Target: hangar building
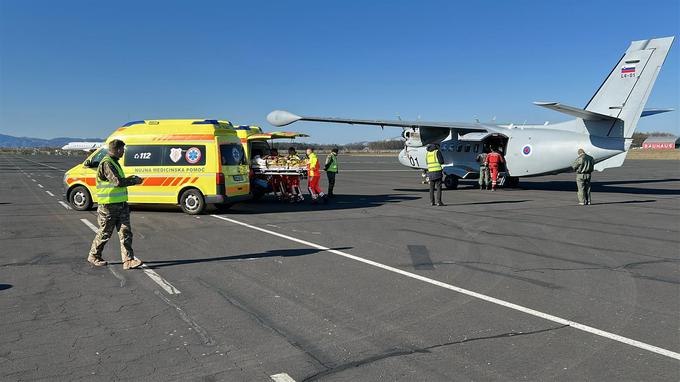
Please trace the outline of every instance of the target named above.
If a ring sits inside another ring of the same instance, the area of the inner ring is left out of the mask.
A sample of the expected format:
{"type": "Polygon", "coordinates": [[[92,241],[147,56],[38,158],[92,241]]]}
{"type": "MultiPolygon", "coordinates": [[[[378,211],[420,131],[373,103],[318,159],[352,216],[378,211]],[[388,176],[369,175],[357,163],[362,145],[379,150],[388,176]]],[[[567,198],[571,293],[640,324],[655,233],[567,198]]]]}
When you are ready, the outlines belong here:
{"type": "Polygon", "coordinates": [[[642,147],[643,149],[662,150],[671,150],[675,149],[678,145],[678,137],[672,136],[650,136],[643,142],[642,147]]]}

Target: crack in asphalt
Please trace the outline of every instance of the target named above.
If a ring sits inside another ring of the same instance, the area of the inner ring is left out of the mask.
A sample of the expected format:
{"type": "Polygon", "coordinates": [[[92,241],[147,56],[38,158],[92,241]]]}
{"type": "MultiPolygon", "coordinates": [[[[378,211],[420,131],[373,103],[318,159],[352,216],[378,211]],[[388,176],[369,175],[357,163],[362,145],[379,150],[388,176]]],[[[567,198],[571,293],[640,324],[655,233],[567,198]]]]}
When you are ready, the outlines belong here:
{"type": "Polygon", "coordinates": [[[465,338],[461,340],[438,344],[422,348],[408,349],[396,349],[347,363],[332,367],[320,372],[304,378],[301,382],[313,381],[323,377],[341,372],[352,368],[364,366],[373,363],[390,358],[405,356],[416,354],[430,354],[434,349],[467,343],[468,342],[531,335],[553,331],[569,327],[569,325],[562,325],[529,332],[517,332],[513,331],[495,335],[469,338],[465,338]]]}
{"type": "Polygon", "coordinates": [[[203,343],[207,346],[211,346],[215,345],[215,341],[208,333],[205,329],[204,329],[179,306],[172,301],[168,298],[164,296],[160,291],[154,290],[154,294],[158,297],[164,302],[176,310],[182,320],[188,324],[193,328],[195,333],[199,336],[203,343]]]}
{"type": "Polygon", "coordinates": [[[214,291],[230,304],[248,315],[259,324],[275,333],[282,338],[292,346],[310,357],[323,368],[327,369],[330,367],[308,348],[310,346],[305,346],[298,340],[291,335],[278,328],[259,314],[238,301],[225,294],[220,288],[212,285],[200,278],[196,278],[197,281],[206,288],[214,291]]]}

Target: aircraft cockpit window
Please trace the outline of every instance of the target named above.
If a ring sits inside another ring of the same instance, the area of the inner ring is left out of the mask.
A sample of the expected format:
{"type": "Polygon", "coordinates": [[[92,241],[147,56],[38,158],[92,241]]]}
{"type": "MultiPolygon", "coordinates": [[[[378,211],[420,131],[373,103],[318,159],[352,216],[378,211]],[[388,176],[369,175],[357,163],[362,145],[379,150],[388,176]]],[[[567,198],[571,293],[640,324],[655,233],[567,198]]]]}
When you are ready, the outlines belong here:
{"type": "Polygon", "coordinates": [[[466,154],[468,151],[469,153],[471,148],[470,144],[466,144],[465,146],[465,150],[466,154]]]}

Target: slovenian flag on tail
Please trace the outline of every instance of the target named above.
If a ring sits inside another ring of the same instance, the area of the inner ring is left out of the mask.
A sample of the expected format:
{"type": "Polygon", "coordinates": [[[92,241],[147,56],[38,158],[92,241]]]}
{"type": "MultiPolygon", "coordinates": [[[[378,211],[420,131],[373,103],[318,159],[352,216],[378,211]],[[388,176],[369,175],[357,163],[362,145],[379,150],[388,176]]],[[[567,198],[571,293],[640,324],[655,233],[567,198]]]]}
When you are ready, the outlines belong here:
{"type": "Polygon", "coordinates": [[[634,73],[636,72],[636,65],[632,64],[633,65],[627,64],[629,65],[624,65],[621,69],[621,74],[634,73]]]}

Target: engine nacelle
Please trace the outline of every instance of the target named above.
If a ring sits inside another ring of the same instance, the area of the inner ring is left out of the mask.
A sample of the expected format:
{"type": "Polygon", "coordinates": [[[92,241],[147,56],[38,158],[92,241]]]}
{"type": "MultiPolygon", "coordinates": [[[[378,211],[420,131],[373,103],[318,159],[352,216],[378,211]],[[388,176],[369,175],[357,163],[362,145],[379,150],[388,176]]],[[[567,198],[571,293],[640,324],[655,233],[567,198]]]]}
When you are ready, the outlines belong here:
{"type": "Polygon", "coordinates": [[[405,128],[401,135],[405,140],[405,145],[409,147],[416,147],[425,146],[432,143],[439,143],[448,137],[451,129],[434,127],[414,127],[412,128],[405,128]]]}

